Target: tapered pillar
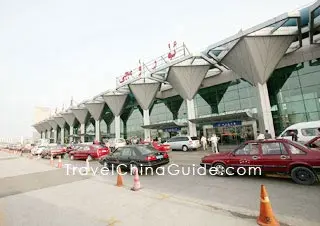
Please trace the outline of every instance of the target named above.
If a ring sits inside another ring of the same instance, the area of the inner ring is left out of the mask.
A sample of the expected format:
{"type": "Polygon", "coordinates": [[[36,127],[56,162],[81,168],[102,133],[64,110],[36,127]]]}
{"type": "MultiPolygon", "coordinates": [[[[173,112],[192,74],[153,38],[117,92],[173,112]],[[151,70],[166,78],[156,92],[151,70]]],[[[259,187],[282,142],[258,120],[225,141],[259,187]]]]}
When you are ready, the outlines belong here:
{"type": "Polygon", "coordinates": [[[75,115],[70,111],[68,112],[61,113],[61,115],[66,122],[69,126],[70,127],[70,131],[69,135],[70,135],[69,143],[72,143],[73,141],[74,128],[75,120],[75,115]]]}
{"type": "Polygon", "coordinates": [[[100,121],[101,117],[105,104],[105,102],[101,101],[93,101],[91,102],[85,103],[85,106],[88,110],[95,121],[95,140],[99,142],[100,142],[101,136],[100,125],[100,121]]]}
{"type": "Polygon", "coordinates": [[[54,119],[56,121],[60,128],[60,143],[63,144],[65,143],[65,127],[66,123],[65,119],[62,116],[58,115],[60,116],[55,116],[54,119]]]}
{"type": "MultiPolygon", "coordinates": [[[[144,125],[144,126],[149,125],[150,125],[150,108],[152,105],[155,99],[156,95],[159,90],[161,85],[159,82],[155,82],[149,79],[143,79],[139,80],[134,83],[129,84],[129,87],[135,98],[139,104],[139,106],[143,109],[144,125]]],[[[144,129],[144,139],[149,141],[150,139],[151,141],[151,133],[150,129],[144,129]]]]}
{"type": "Polygon", "coordinates": [[[271,134],[273,138],[275,137],[275,133],[272,115],[271,111],[271,107],[269,97],[267,86],[267,85],[265,82],[262,86],[259,82],[257,85],[257,86],[259,101],[258,100],[259,116],[259,128],[261,133],[262,133],[266,130],[268,130],[270,134],[271,134]]]}
{"type": "Polygon", "coordinates": [[[52,118],[48,120],[49,125],[52,127],[53,131],[53,143],[57,143],[57,137],[58,133],[57,135],[58,123],[52,118]]]}
{"type": "Polygon", "coordinates": [[[84,143],[85,141],[85,132],[86,134],[85,128],[86,122],[88,118],[88,110],[86,108],[82,107],[78,107],[76,108],[72,108],[71,110],[77,119],[80,123],[81,142],[84,143]]]}
{"type": "Polygon", "coordinates": [[[121,136],[121,126],[120,122],[121,120],[120,116],[123,110],[123,108],[128,96],[127,94],[117,93],[113,92],[113,93],[103,95],[103,98],[106,103],[112,112],[115,118],[115,136],[118,140],[121,136]]]}
{"type": "MultiPolygon", "coordinates": [[[[188,116],[188,120],[194,119],[196,114],[195,111],[194,97],[198,91],[202,82],[211,66],[212,65],[190,65],[186,66],[174,66],[170,67],[168,74],[167,80],[184,100],[186,100],[187,104],[188,116]]],[[[188,128],[190,136],[197,136],[196,124],[188,121],[188,128]]]]}

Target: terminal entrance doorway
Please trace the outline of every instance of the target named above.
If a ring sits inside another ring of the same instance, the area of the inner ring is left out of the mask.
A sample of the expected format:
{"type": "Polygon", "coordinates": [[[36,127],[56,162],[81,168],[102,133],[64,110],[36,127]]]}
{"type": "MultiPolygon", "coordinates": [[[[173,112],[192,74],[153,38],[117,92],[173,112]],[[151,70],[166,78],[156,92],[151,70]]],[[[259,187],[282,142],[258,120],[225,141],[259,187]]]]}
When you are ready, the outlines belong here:
{"type": "Polygon", "coordinates": [[[233,122],[214,123],[212,128],[206,128],[206,135],[209,139],[214,132],[219,138],[220,138],[219,143],[223,145],[238,145],[248,140],[254,140],[254,131],[253,124],[244,124],[244,126],[241,122],[237,122],[233,121],[233,122]]]}

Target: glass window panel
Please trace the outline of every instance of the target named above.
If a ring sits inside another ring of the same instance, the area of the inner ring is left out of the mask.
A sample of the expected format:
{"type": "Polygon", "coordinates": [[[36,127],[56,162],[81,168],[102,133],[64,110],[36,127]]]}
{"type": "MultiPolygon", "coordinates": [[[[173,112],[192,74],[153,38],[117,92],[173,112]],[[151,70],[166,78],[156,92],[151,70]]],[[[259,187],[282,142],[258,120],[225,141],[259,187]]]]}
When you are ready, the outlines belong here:
{"type": "Polygon", "coordinates": [[[302,87],[302,90],[303,98],[306,99],[320,98],[320,85],[314,85],[316,86],[302,87]]]}
{"type": "Polygon", "coordinates": [[[289,118],[290,125],[301,122],[306,121],[307,121],[307,119],[306,114],[292,114],[288,115],[288,120],[289,118]]]}
{"type": "Polygon", "coordinates": [[[311,112],[320,111],[320,107],[318,101],[315,99],[311,99],[309,100],[305,100],[306,111],[309,112],[311,112]]]}
{"type": "Polygon", "coordinates": [[[301,75],[302,75],[314,72],[320,71],[320,66],[310,66],[309,63],[304,63],[304,65],[303,63],[304,67],[298,70],[299,77],[301,75]]]}
{"type": "Polygon", "coordinates": [[[229,91],[224,94],[223,98],[225,102],[234,100],[239,99],[239,97],[238,90],[233,90],[235,91],[229,91]]]}
{"type": "Polygon", "coordinates": [[[314,112],[308,113],[308,117],[309,121],[315,121],[320,120],[320,111],[318,112],[314,112]]]}
{"type": "Polygon", "coordinates": [[[302,100],[302,96],[301,91],[300,89],[293,89],[295,90],[290,90],[279,92],[277,96],[280,103],[285,102],[283,103],[298,101],[302,100]]]}
{"type": "Polygon", "coordinates": [[[300,87],[299,78],[297,77],[293,77],[291,78],[292,77],[288,78],[282,87],[281,90],[289,90],[296,89],[300,87]]]}
{"type": "Polygon", "coordinates": [[[231,111],[232,111],[240,110],[240,104],[239,100],[237,100],[233,101],[225,102],[225,110],[226,112],[231,111]]]}
{"type": "Polygon", "coordinates": [[[320,81],[319,76],[320,78],[320,72],[316,72],[308,74],[304,75],[300,75],[299,78],[300,76],[300,82],[302,87],[317,85],[320,85],[320,81]]]}

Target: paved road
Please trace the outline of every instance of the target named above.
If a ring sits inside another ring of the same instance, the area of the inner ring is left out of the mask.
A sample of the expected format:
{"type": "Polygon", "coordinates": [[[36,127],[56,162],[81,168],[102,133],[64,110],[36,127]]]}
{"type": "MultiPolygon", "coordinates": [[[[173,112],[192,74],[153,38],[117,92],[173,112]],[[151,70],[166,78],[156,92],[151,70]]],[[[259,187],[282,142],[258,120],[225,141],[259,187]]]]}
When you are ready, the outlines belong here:
{"type": "Polygon", "coordinates": [[[48,161],[22,158],[1,158],[2,154],[0,151],[0,164],[3,171],[0,180],[1,185],[0,198],[0,226],[18,226],[23,225],[42,226],[71,225],[84,226],[89,225],[93,226],[150,225],[158,226],[167,225],[226,225],[249,226],[256,225],[255,220],[232,215],[228,212],[182,199],[165,196],[156,192],[143,189],[137,192],[130,191],[130,187],[119,188],[109,184],[98,177],[89,176],[85,177],[77,175],[73,176],[66,176],[65,169],[58,169],[49,165],[48,161]],[[11,167],[21,163],[26,168],[20,167],[11,167]]]}
{"type": "MultiPolygon", "coordinates": [[[[144,190],[154,191],[183,198],[189,198],[208,206],[213,206],[219,209],[226,209],[236,215],[241,212],[243,218],[247,215],[256,215],[259,208],[259,200],[260,184],[266,185],[275,214],[282,221],[291,223],[294,225],[312,225],[314,222],[316,226],[320,220],[319,210],[320,208],[320,184],[313,186],[304,186],[295,184],[289,179],[237,176],[224,178],[207,175],[184,176],[180,174],[176,176],[169,175],[165,170],[165,175],[146,175],[139,177],[144,190]]],[[[205,153],[204,151],[186,153],[180,152],[174,152],[170,154],[173,162],[185,167],[189,165],[191,172],[193,168],[191,164],[194,164],[196,169],[200,159],[205,153]]],[[[92,178],[92,180],[113,184],[116,182],[116,175],[100,175],[92,178]]],[[[64,164],[72,164],[76,166],[85,166],[85,161],[75,161],[63,160],[64,164]]],[[[124,178],[124,183],[128,186],[133,185],[133,177],[127,174],[124,178]]],[[[35,160],[47,165],[49,165],[49,160],[35,160]]],[[[96,162],[92,162],[91,166],[96,168],[100,165],[96,162]]]]}

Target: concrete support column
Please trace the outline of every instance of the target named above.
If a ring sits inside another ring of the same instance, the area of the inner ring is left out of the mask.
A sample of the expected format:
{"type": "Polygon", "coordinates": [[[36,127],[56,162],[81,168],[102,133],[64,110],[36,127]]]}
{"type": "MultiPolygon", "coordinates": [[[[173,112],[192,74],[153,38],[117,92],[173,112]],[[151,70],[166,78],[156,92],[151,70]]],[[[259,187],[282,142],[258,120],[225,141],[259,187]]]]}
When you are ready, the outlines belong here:
{"type": "Polygon", "coordinates": [[[54,129],[53,133],[54,137],[54,139],[53,143],[57,143],[57,138],[58,134],[57,129],[58,128],[54,129]]]}
{"type": "Polygon", "coordinates": [[[99,142],[100,142],[100,120],[95,120],[95,140],[99,142]]]}
{"type": "Polygon", "coordinates": [[[45,139],[46,133],[45,135],[45,131],[42,131],[41,134],[41,139],[45,139]]]}
{"type": "Polygon", "coordinates": [[[72,137],[74,134],[74,127],[72,126],[70,126],[70,135],[69,133],[70,136],[69,143],[72,143],[73,141],[73,137],[72,137]]]}
{"type": "Polygon", "coordinates": [[[107,126],[107,134],[110,134],[111,132],[111,123],[108,123],[107,126]]]}
{"type": "Polygon", "coordinates": [[[51,135],[51,131],[49,130],[47,130],[46,138],[49,139],[50,139],[51,135]]]}
{"type": "Polygon", "coordinates": [[[118,139],[120,138],[121,132],[121,126],[120,122],[121,122],[120,116],[115,116],[115,138],[118,139]]]}
{"type": "Polygon", "coordinates": [[[259,103],[259,129],[261,133],[264,133],[265,129],[266,131],[267,129],[273,138],[275,137],[275,132],[274,128],[272,115],[271,111],[271,107],[269,97],[267,85],[265,82],[262,86],[259,82],[257,85],[258,96],[259,98],[258,105],[259,103]]]}
{"type": "MultiPolygon", "coordinates": [[[[149,109],[145,110],[143,110],[143,113],[144,125],[150,125],[150,120],[149,109]]],[[[151,141],[151,133],[150,129],[144,129],[144,139],[148,141],[151,141]]]]}
{"type": "Polygon", "coordinates": [[[62,128],[61,128],[60,132],[61,130],[60,134],[61,138],[60,143],[63,144],[64,144],[64,140],[65,136],[64,131],[64,127],[62,128]]]}
{"type": "Polygon", "coordinates": [[[84,143],[85,141],[85,134],[84,136],[85,132],[85,124],[81,124],[80,127],[81,139],[81,143],[84,143]]]}
{"type": "MultiPolygon", "coordinates": [[[[195,119],[195,108],[194,99],[190,100],[187,99],[186,101],[187,103],[188,119],[188,120],[192,119],[195,119]]],[[[192,136],[197,136],[196,125],[196,124],[189,121],[188,121],[188,125],[189,135],[192,136]]]]}

